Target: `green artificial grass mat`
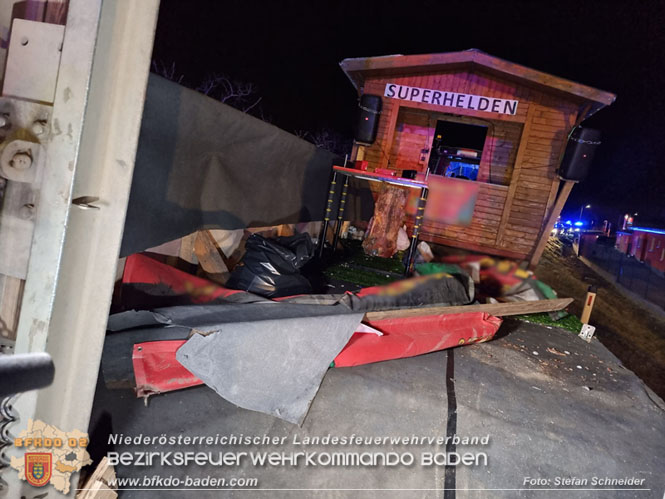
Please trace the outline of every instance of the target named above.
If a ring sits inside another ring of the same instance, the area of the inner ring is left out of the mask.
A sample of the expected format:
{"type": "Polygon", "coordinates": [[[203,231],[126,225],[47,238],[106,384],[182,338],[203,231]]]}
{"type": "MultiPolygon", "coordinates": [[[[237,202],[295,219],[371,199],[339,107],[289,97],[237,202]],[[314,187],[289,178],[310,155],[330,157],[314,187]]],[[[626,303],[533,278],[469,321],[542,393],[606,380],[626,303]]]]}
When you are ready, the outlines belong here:
{"type": "Polygon", "coordinates": [[[531,314],[512,316],[516,319],[532,323],[561,328],[577,334],[581,331],[582,323],[576,316],[569,314],[558,320],[553,320],[548,313],[538,313],[534,314],[531,314]]]}

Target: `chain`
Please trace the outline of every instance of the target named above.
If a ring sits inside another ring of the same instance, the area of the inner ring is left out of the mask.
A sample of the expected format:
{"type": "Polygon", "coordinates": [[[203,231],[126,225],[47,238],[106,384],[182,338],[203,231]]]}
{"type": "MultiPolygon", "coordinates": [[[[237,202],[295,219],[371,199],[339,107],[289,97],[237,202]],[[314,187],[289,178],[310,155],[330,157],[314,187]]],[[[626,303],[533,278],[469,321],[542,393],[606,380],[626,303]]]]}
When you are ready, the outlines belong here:
{"type": "MultiPolygon", "coordinates": [[[[9,459],[6,455],[6,448],[10,446],[13,442],[13,441],[9,433],[9,426],[19,419],[18,415],[12,404],[13,402],[14,396],[9,396],[4,398],[0,399],[0,474],[10,465],[9,459]]],[[[3,491],[7,487],[7,483],[0,477],[0,491],[3,491]]]]}
{"type": "Polygon", "coordinates": [[[358,107],[363,110],[372,114],[381,114],[381,111],[377,111],[363,106],[359,103],[358,102],[358,107]]]}
{"type": "Polygon", "coordinates": [[[576,142],[582,144],[598,145],[602,143],[601,141],[591,141],[577,138],[571,137],[568,139],[576,142]]]}

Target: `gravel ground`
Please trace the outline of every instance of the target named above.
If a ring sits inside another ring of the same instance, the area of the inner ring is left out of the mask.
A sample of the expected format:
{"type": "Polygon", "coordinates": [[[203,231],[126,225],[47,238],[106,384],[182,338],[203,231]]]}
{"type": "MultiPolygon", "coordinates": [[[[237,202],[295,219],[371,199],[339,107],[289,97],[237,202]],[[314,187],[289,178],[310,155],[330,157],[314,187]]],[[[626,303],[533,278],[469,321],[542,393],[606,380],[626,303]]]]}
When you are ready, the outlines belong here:
{"type": "Polygon", "coordinates": [[[595,283],[599,289],[595,305],[589,322],[596,327],[596,335],[600,341],[630,369],[636,373],[646,384],[660,396],[665,398],[665,315],[655,313],[637,302],[629,299],[617,290],[614,284],[605,280],[580,261],[572,252],[572,248],[555,239],[550,239],[548,246],[535,272],[537,277],[553,287],[560,297],[571,297],[576,300],[569,308],[570,313],[580,316],[588,286],[595,283]]]}

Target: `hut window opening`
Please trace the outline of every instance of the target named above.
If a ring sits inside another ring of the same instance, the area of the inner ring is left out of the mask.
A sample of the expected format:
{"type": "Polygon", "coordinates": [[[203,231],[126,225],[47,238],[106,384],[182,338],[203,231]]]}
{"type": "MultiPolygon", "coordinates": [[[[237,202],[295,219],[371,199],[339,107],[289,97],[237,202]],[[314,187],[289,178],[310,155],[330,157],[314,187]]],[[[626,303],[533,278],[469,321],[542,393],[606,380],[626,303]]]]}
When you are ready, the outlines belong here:
{"type": "Polygon", "coordinates": [[[477,180],[488,128],[487,126],[460,123],[442,120],[438,120],[436,126],[431,149],[429,164],[430,173],[443,176],[472,180],[477,180]]]}

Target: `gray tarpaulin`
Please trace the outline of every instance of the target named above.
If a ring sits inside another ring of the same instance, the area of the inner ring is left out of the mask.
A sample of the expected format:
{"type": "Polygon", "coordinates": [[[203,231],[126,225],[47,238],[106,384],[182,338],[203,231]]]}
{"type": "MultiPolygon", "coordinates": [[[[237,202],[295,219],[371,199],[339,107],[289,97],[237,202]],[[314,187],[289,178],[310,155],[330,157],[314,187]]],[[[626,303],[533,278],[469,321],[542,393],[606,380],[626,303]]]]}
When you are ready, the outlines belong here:
{"type": "Polygon", "coordinates": [[[341,315],[233,323],[223,325],[221,331],[207,335],[195,334],[176,353],[177,360],[221,396],[240,407],[266,413],[293,423],[301,424],[330,364],[346,344],[361,321],[364,313],[341,315]]]}
{"type": "MultiPolygon", "coordinates": [[[[155,75],[150,74],[121,251],[123,256],[150,248],[191,233],[200,228],[235,229],[322,220],[333,159],[333,154],[274,126],[199,93],[155,75]]],[[[364,183],[351,193],[347,212],[350,217],[358,208],[354,203],[354,192],[362,192],[364,183]]],[[[365,188],[362,200],[372,200],[365,188]]],[[[371,215],[371,206],[366,207],[362,206],[371,215]]]]}
{"type": "Polygon", "coordinates": [[[296,423],[301,423],[330,364],[347,343],[362,320],[364,312],[352,312],[343,304],[327,306],[266,301],[260,302],[168,307],[150,311],[130,311],[112,315],[109,319],[108,329],[115,332],[107,335],[102,360],[102,369],[106,383],[110,386],[125,386],[128,374],[132,372],[132,350],[134,344],[147,341],[182,339],[192,336],[178,351],[176,357],[179,362],[224,398],[243,408],[263,412],[296,423]]]}

